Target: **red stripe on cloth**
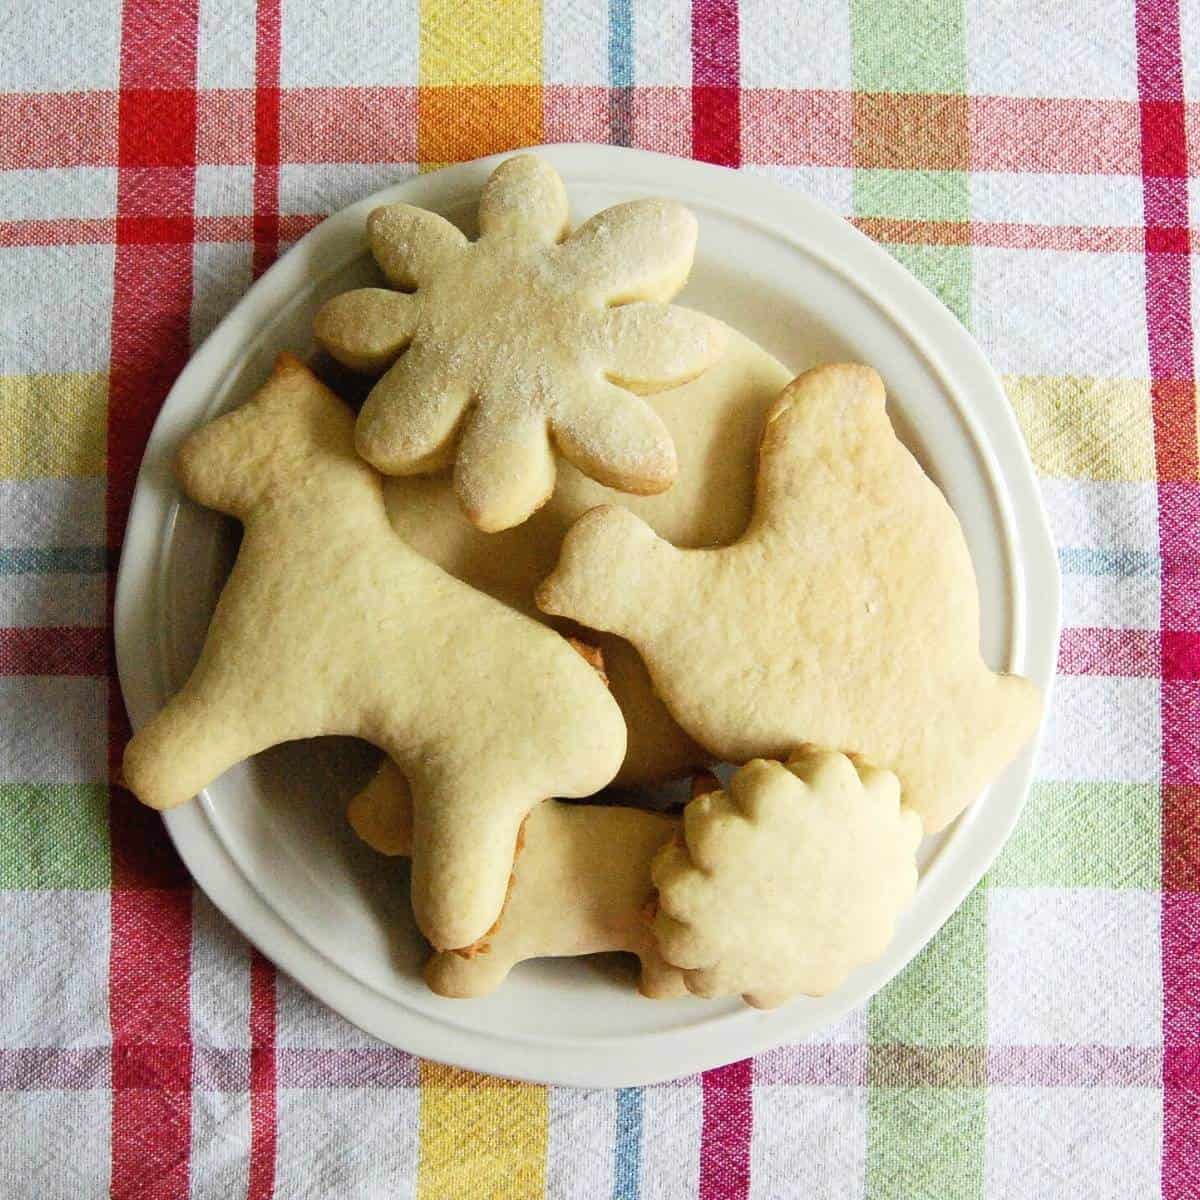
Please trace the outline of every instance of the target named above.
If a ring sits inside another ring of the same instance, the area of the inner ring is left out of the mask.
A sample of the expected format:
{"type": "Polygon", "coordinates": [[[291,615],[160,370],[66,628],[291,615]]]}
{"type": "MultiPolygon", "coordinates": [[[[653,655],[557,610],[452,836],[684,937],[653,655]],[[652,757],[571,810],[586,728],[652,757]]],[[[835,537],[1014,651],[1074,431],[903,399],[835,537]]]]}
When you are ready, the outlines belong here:
{"type": "Polygon", "coordinates": [[[193,165],[195,161],[196,129],[196,110],[195,91],[189,88],[123,87],[119,97],[119,126],[118,163],[119,167],[168,167],[193,165]]]}
{"type": "Polygon", "coordinates": [[[418,89],[414,87],[318,87],[284,89],[281,98],[280,157],[284,163],[388,163],[417,161],[418,89]]]}
{"type": "Polygon", "coordinates": [[[33,169],[87,166],[112,166],[117,158],[118,108],[117,93],[109,91],[71,93],[0,93],[0,169],[33,169]]]}
{"type": "Polygon", "coordinates": [[[279,233],[280,94],[280,0],[258,0],[256,16],[255,161],[254,184],[254,244],[252,272],[255,279],[273,262],[278,253],[279,233]]]}
{"type": "MultiPolygon", "coordinates": [[[[279,250],[280,78],[281,13],[280,0],[258,0],[256,12],[256,75],[254,203],[252,275],[256,278],[274,262],[279,250]]],[[[269,1200],[274,1193],[277,1131],[276,1002],[275,967],[256,950],[252,951],[250,979],[250,1147],[247,1200],[269,1200]]]]}
{"type": "Polygon", "coordinates": [[[1160,674],[1160,646],[1158,632],[1146,630],[1077,627],[1063,629],[1060,639],[1057,670],[1058,674],[1155,678],[1160,674]]]}
{"type": "Polygon", "coordinates": [[[115,225],[115,240],[125,245],[142,245],[157,246],[174,244],[191,246],[195,233],[195,222],[191,216],[147,216],[118,216],[115,225]]]}
{"type": "Polygon", "coordinates": [[[810,89],[745,89],[741,91],[741,128],[743,161],[763,165],[807,165],[847,167],[852,165],[853,108],[852,93],[845,91],[810,89]]]}
{"type": "MultiPolygon", "coordinates": [[[[122,14],[118,149],[118,187],[108,415],[107,539],[112,552],[121,544],[138,465],[155,415],[188,354],[193,262],[191,238],[196,129],[195,82],[198,0],[125,0],[122,14]]],[[[169,1200],[189,1194],[191,1136],[191,1064],[189,982],[192,889],[156,815],[113,786],[110,817],[113,866],[109,1000],[113,1047],[111,1195],[122,1200],[169,1200]]],[[[109,770],[116,779],[129,728],[116,677],[109,675],[109,770]]],[[[114,579],[109,575],[110,606],[114,579]]]]}
{"type": "MultiPolygon", "coordinates": [[[[1185,681],[1200,682],[1200,630],[1173,630],[1164,628],[1162,635],[1162,676],[1165,681],[1185,681]]],[[[1200,727],[1193,732],[1200,741],[1200,727]]],[[[1200,527],[1196,535],[1200,538],[1200,527]]]]}
{"type": "Polygon", "coordinates": [[[1138,104],[1127,100],[1053,99],[976,96],[969,99],[970,168],[993,171],[1137,175],[1141,169],[1138,104]]]}
{"type": "MultiPolygon", "coordinates": [[[[692,0],[692,153],[695,158],[728,166],[741,165],[739,29],[736,0],[692,0]]],[[[699,1200],[739,1200],[749,1193],[752,1114],[751,1094],[752,1064],[747,1060],[703,1073],[703,1110],[700,1155],[699,1200]]]]}
{"type": "Polygon", "coordinates": [[[750,1178],[750,1146],[752,1127],[752,1061],[748,1059],[704,1072],[702,1076],[703,1112],[700,1159],[699,1200],[741,1200],[749,1194],[750,1178]]]}
{"type": "Polygon", "coordinates": [[[953,221],[867,217],[855,218],[853,224],[874,240],[896,244],[941,245],[970,245],[1003,248],[1103,253],[1141,252],[1146,247],[1147,231],[1142,227],[1097,227],[1070,225],[1063,226],[1005,222],[953,221]]]}
{"type": "MultiPolygon", "coordinates": [[[[81,219],[60,219],[0,221],[0,247],[19,247],[88,244],[113,244],[119,239],[128,244],[158,245],[167,244],[189,244],[193,241],[213,243],[253,242],[255,230],[254,216],[228,216],[174,217],[136,217],[81,219]]],[[[280,241],[297,241],[325,218],[320,214],[289,214],[278,217],[278,236],[280,241]]]]}
{"type": "Polygon", "coordinates": [[[177,1200],[188,1195],[192,1053],[189,1022],[190,890],[174,889],[116,889],[113,894],[110,969],[110,1016],[112,1023],[112,1129],[111,1196],[116,1200],[177,1200]]]}
{"type": "Polygon", "coordinates": [[[1145,231],[1140,227],[1119,227],[1027,224],[1023,223],[972,221],[970,225],[970,245],[1004,248],[1094,253],[1135,253],[1143,250],[1145,231]]]}
{"type": "Polygon", "coordinates": [[[250,1063],[250,1114],[251,1136],[247,1200],[270,1200],[274,1190],[277,1125],[276,1003],[275,968],[256,949],[252,953],[250,1027],[251,1044],[250,1063]]]}
{"type": "MultiPolygon", "coordinates": [[[[1200,684],[1175,674],[1190,665],[1193,629],[1177,627],[1178,616],[1199,611],[1200,572],[1195,571],[1195,525],[1198,503],[1194,351],[1190,304],[1190,266],[1187,255],[1157,248],[1150,230],[1177,227],[1187,218],[1187,149],[1184,113],[1178,0],[1137,0],[1136,18],[1143,196],[1146,228],[1146,314],[1152,386],[1152,406],[1158,485],[1158,527],[1161,560],[1161,654],[1164,666],[1161,711],[1164,797],[1178,795],[1178,786],[1200,783],[1200,684]]],[[[1163,990],[1163,1151],[1161,1177],[1164,1200],[1200,1195],[1200,1082],[1191,1071],[1200,1050],[1200,894],[1173,890],[1179,872],[1164,870],[1161,922],[1163,990]]],[[[1181,805],[1163,800],[1161,837],[1164,864],[1195,855],[1197,831],[1181,805]]]]}
{"type": "MultiPolygon", "coordinates": [[[[1098,227],[861,217],[852,222],[873,240],[894,244],[983,246],[1003,248],[1094,253],[1131,253],[1146,250],[1173,251],[1200,239],[1195,231],[1186,228],[1098,227]]],[[[123,218],[124,239],[151,244],[192,240],[212,243],[253,242],[255,226],[253,216],[218,215],[191,218],[123,218]]],[[[117,236],[116,218],[0,220],[0,247],[114,243],[117,236]]],[[[278,216],[279,241],[295,241],[324,219],[321,214],[286,214],[278,216]]]]}
{"type": "MultiPolygon", "coordinates": [[[[1141,171],[1140,104],[1128,100],[975,96],[969,98],[970,158],[972,169],[1054,173],[1137,174],[1141,171]]],[[[416,162],[417,87],[345,87],[281,88],[281,161],[287,163],[370,162],[416,162]]],[[[117,92],[98,91],[44,94],[0,93],[0,169],[117,165],[117,92]]],[[[740,88],[743,161],[768,164],[849,165],[851,92],[809,89],[740,88]]],[[[254,160],[255,91],[248,88],[213,88],[198,92],[196,161],[207,164],[251,164],[254,160]]],[[[1200,102],[1179,103],[1178,95],[1163,109],[1169,122],[1182,121],[1191,144],[1200,144],[1200,102]]],[[[587,86],[554,85],[554,103],[561,108],[590,110],[597,102],[597,89],[587,86]]],[[[654,114],[687,90],[647,86],[632,89],[633,104],[654,114]]],[[[712,68],[707,57],[695,86],[732,89],[726,69],[712,68]]],[[[1178,164],[1180,151],[1175,149],[1161,162],[1178,164]]],[[[696,4],[700,16],[713,4],[696,4]]],[[[1198,170],[1194,155],[1188,173],[1198,170]]]]}
{"type": "Polygon", "coordinates": [[[547,143],[580,141],[603,142],[608,140],[612,129],[611,110],[613,91],[606,85],[568,85],[545,83],[543,87],[543,112],[544,134],[547,143]]]}
{"type": "MultiPolygon", "coordinates": [[[[741,161],[739,28],[736,0],[692,0],[692,154],[696,159],[737,167],[741,161]]],[[[703,1110],[700,1155],[699,1200],[739,1200],[749,1193],[750,1163],[752,1062],[746,1060],[703,1073],[703,1110]]]]}
{"type": "Polygon", "coordinates": [[[255,157],[255,123],[256,91],[249,88],[221,88],[202,91],[197,95],[197,163],[207,165],[252,165],[255,157]]]}
{"type": "Polygon", "coordinates": [[[107,632],[104,628],[86,627],[14,627],[0,629],[0,675],[39,676],[105,676],[110,669],[107,632]]]}
{"type": "Polygon", "coordinates": [[[1148,252],[1186,254],[1190,252],[1192,238],[1191,231],[1185,226],[1168,226],[1161,228],[1147,228],[1144,234],[1144,249],[1148,252]]]}
{"type": "Polygon", "coordinates": [[[61,218],[57,219],[35,219],[0,221],[0,247],[22,247],[91,244],[112,244],[115,240],[116,220],[108,218],[61,218]]]}
{"type": "MultiPolygon", "coordinates": [[[[1164,839],[1162,850],[1162,887],[1164,892],[1174,895],[1184,893],[1200,895],[1200,785],[1174,786],[1167,784],[1162,787],[1162,804],[1164,839]]],[[[1191,1049],[1196,1058],[1200,1061],[1200,1045],[1191,1049]]]]}
{"type": "Polygon", "coordinates": [[[694,158],[727,166],[737,166],[741,164],[738,13],[736,0],[694,0],[692,7],[692,64],[693,90],[692,150],[694,158]]]}

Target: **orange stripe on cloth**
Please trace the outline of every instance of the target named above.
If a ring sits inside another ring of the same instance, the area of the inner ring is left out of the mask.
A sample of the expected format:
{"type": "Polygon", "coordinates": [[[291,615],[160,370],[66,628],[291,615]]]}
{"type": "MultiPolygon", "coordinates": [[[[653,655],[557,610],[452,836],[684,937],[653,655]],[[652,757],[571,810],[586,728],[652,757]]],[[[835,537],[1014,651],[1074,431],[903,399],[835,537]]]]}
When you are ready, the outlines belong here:
{"type": "Polygon", "coordinates": [[[540,4],[529,0],[512,0],[502,5],[483,0],[422,0],[417,152],[418,160],[425,168],[543,142],[542,79],[542,17],[540,4]]]}

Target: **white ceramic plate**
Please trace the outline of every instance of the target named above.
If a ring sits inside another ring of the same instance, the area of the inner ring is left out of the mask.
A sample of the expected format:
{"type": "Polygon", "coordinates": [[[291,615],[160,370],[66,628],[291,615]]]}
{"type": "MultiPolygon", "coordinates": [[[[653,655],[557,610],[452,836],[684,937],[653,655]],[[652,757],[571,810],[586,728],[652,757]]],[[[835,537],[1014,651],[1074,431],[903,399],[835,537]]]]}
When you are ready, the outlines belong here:
{"type": "MultiPolygon", "coordinates": [[[[643,1001],[608,958],[541,961],[520,966],[499,993],[478,1001],[446,1001],[427,992],[418,973],[423,950],[408,913],[406,870],[359,845],[343,821],[345,802],[370,769],[371,757],[353,742],[329,740],[280,748],[225,774],[193,802],[166,815],[167,828],[196,880],[230,919],[273,960],[343,1016],[384,1040],[430,1058],[516,1078],[589,1086],[633,1085],[679,1076],[804,1038],[873,994],[923,947],[985,871],[1018,819],[1031,771],[1032,747],[942,837],[926,842],[919,892],[886,955],[825,999],[802,999],[767,1014],[730,1002],[643,1001]]],[[[539,150],[566,179],[575,222],[615,202],[647,194],[667,194],[686,202],[700,221],[699,251],[683,302],[725,319],[798,371],[823,360],[861,360],[881,370],[896,427],[952,503],[965,529],[980,581],[984,653],[992,666],[1020,671],[1048,689],[1055,668],[1060,575],[1029,459],[1003,392],[975,343],[946,309],[885,253],[836,215],[798,193],[750,175],[630,149],[567,144],[539,150]]],[[[278,350],[311,354],[311,316],[325,298],[371,277],[363,242],[363,219],[379,203],[405,200],[471,227],[479,188],[501,156],[406,180],[328,218],[259,280],[190,361],[163,406],[142,465],[123,551],[116,600],[116,643],[121,684],[136,728],[180,685],[194,660],[235,543],[227,522],[181,500],[168,466],[180,437],[217,413],[241,403],[262,383],[278,350]]]]}

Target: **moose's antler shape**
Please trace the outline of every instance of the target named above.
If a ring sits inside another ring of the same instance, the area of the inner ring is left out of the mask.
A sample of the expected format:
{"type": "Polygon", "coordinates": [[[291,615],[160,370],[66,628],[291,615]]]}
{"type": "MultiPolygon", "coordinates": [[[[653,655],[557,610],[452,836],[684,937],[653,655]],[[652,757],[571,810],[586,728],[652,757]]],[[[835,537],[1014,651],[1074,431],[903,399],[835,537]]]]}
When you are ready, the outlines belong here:
{"type": "Polygon", "coordinates": [[[625,637],[638,649],[670,713],[702,746],[730,762],[782,757],[801,743],[852,753],[899,775],[905,804],[919,813],[928,832],[943,828],[1005,764],[1031,735],[1041,713],[1039,692],[1027,679],[992,673],[981,659],[979,601],[970,557],[959,523],[943,496],[896,437],[886,414],[882,380],[868,367],[837,364],[807,372],[788,386],[767,417],[761,445],[755,513],[743,538],[727,548],[683,551],[669,545],[625,509],[608,506],[588,512],[568,532],[557,568],[539,590],[540,608],[625,637]]]}
{"type": "MultiPolygon", "coordinates": [[[[494,991],[518,962],[537,957],[574,956],[609,951],[625,951],[637,955],[642,965],[640,990],[652,999],[686,995],[681,973],[667,964],[658,951],[647,910],[652,897],[651,860],[678,830],[678,817],[611,805],[570,805],[549,799],[531,810],[525,821],[504,908],[494,927],[473,947],[436,953],[426,966],[425,977],[432,990],[447,997],[477,997],[494,991]]],[[[347,816],[358,835],[381,854],[406,855],[411,852],[412,798],[405,776],[387,759],[365,789],[351,801],[347,816]]]]}
{"type": "Polygon", "coordinates": [[[354,735],[377,745],[401,764],[413,787],[413,906],[422,931],[437,947],[467,946],[486,931],[502,907],[519,826],[530,809],[548,795],[583,796],[604,787],[620,765],[625,746],[624,720],[597,673],[559,635],[449,576],[406,546],[388,524],[378,475],[354,453],[354,416],[299,360],[283,355],[266,385],[248,404],[192,434],[181,447],[176,467],[185,492],[201,503],[239,518],[246,528],[235,565],[216,607],[200,659],[180,693],[129,742],[124,761],[124,780],[143,802],[162,810],[184,802],[232,765],[278,743],[325,734],[354,735]]]}

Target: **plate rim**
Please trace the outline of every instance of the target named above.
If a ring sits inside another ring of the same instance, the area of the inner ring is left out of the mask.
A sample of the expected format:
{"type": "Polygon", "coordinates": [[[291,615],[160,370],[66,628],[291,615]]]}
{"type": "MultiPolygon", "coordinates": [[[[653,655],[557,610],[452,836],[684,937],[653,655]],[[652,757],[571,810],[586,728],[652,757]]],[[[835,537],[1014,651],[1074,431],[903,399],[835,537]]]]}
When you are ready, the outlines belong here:
{"type": "MultiPolygon", "coordinates": [[[[176,492],[166,451],[197,416],[184,413],[188,393],[220,363],[227,378],[253,353],[271,317],[318,277],[363,248],[362,221],[372,207],[401,198],[419,204],[423,195],[477,189],[493,167],[518,152],[540,153],[571,182],[604,173],[606,182],[648,182],[667,191],[684,184],[815,256],[865,294],[940,376],[988,471],[1007,539],[1013,614],[1009,669],[1023,671],[1043,687],[1048,712],[1060,622],[1061,579],[1056,550],[1026,445],[1000,383],[973,337],[926,287],[850,223],[803,192],[766,177],[634,148],[561,142],[501,153],[398,181],[325,218],[254,283],[192,355],[162,404],[138,472],[120,553],[113,618],[117,673],[134,729],[158,708],[162,681],[145,647],[155,642],[162,581],[158,550],[174,516],[168,499],[176,492]],[[814,228],[829,241],[826,253],[811,246],[814,228]],[[1037,581],[1036,608],[1029,603],[1031,580],[1037,581]]],[[[360,981],[310,943],[269,903],[224,847],[199,801],[163,814],[167,831],[197,884],[247,939],[337,1013],[387,1043],[438,1061],[521,1080],[581,1087],[637,1086],[678,1078],[785,1043],[841,1016],[879,990],[925,946],[990,866],[1020,819],[1045,718],[1036,737],[1002,776],[1015,797],[1008,805],[973,805],[959,821],[972,838],[954,855],[939,854],[922,877],[921,893],[901,926],[921,917],[919,933],[897,934],[885,955],[820,1003],[825,1015],[806,1009],[802,1030],[787,1006],[765,1014],[748,1009],[725,1018],[718,1030],[703,1026],[629,1037],[637,1056],[621,1055],[618,1040],[560,1039],[548,1047],[475,1029],[409,1008],[360,981]]]]}

